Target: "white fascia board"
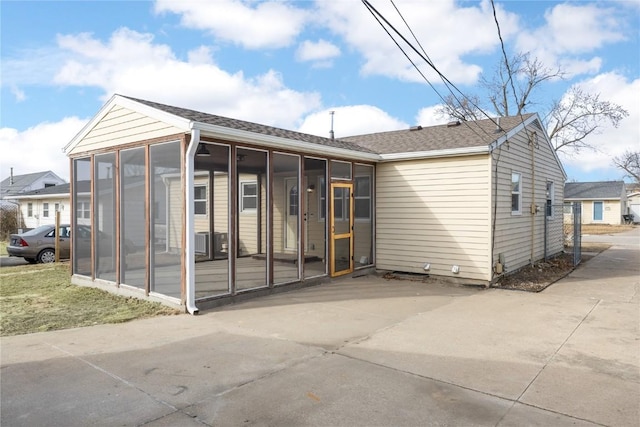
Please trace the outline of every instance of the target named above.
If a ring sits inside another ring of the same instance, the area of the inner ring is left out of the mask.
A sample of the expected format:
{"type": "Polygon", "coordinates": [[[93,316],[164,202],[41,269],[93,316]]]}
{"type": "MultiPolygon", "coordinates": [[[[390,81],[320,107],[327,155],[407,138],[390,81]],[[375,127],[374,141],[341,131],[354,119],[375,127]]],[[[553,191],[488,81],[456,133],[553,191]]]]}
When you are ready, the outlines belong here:
{"type": "Polygon", "coordinates": [[[485,154],[489,153],[489,146],[479,146],[477,147],[469,147],[453,149],[437,150],[427,151],[409,152],[382,154],[380,157],[382,162],[396,161],[401,160],[415,160],[428,158],[451,157],[463,156],[468,155],[485,154]]]}
{"type": "Polygon", "coordinates": [[[190,130],[190,121],[181,117],[159,110],[155,108],[116,94],[111,97],[109,101],[103,105],[99,111],[80,131],[63,149],[64,153],[68,155],[75,145],[87,135],[111,110],[113,106],[118,105],[131,110],[166,123],[183,130],[186,132],[190,130]]]}
{"type": "Polygon", "coordinates": [[[587,198],[566,198],[565,196],[564,200],[567,201],[617,201],[621,201],[621,197],[607,197],[587,198]]]}
{"type": "Polygon", "coordinates": [[[334,147],[327,146],[296,140],[262,134],[215,125],[198,122],[193,122],[193,128],[201,130],[201,137],[209,137],[220,138],[236,142],[250,143],[267,147],[290,151],[294,151],[304,154],[313,154],[326,156],[331,155],[337,157],[349,158],[354,160],[371,161],[375,162],[380,160],[380,156],[372,153],[367,153],[334,147]]]}

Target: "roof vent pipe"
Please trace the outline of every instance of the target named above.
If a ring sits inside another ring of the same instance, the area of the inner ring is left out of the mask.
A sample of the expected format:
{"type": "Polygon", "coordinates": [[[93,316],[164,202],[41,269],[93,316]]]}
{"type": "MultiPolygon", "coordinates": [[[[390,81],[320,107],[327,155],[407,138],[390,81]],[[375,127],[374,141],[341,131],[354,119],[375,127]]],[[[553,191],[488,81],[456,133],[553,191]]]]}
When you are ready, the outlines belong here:
{"type": "Polygon", "coordinates": [[[419,126],[414,126],[410,127],[409,131],[417,131],[422,130],[422,126],[418,125],[419,126]]]}
{"type": "Polygon", "coordinates": [[[331,121],[330,138],[332,140],[334,140],[334,115],[335,111],[330,111],[329,113],[331,116],[331,121]]]}
{"type": "Polygon", "coordinates": [[[495,133],[503,132],[503,130],[500,125],[500,116],[498,116],[496,122],[496,126],[495,133]]]}

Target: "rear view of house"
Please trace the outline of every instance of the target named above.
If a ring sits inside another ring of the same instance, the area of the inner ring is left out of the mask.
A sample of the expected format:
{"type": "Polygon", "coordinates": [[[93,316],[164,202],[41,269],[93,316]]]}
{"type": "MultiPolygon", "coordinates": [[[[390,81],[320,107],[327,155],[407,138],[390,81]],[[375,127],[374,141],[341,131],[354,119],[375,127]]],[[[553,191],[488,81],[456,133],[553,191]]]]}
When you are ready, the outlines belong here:
{"type": "Polygon", "coordinates": [[[86,232],[72,234],[72,281],[182,306],[189,312],[250,296],[267,294],[294,285],[310,284],[359,271],[384,270],[443,276],[487,284],[506,273],[563,250],[562,216],[554,201],[562,201],[565,175],[536,114],[387,132],[337,139],[320,137],[133,98],[115,95],[64,149],[72,160],[72,228],[86,232]]]}

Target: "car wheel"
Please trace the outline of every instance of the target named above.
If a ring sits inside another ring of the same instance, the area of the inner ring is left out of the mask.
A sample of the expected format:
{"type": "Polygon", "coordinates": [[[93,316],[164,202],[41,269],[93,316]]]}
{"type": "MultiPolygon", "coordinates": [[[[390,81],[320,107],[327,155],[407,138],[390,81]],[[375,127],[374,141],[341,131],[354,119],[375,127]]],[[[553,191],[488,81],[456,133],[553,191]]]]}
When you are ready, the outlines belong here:
{"type": "Polygon", "coordinates": [[[51,263],[55,262],[55,253],[53,249],[43,249],[38,256],[38,261],[41,263],[51,263]]]}
{"type": "Polygon", "coordinates": [[[34,264],[38,262],[37,259],[33,258],[23,258],[30,264],[34,264]]]}

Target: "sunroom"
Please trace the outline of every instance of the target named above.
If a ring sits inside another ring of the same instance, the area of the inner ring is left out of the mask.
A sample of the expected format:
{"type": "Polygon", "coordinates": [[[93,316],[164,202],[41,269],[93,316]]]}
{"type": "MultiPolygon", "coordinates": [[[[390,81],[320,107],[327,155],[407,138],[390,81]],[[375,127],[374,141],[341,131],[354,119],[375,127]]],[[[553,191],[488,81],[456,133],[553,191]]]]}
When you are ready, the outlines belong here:
{"type": "Polygon", "coordinates": [[[287,287],[309,284],[372,267],[374,263],[374,171],[377,155],[355,144],[285,130],[127,97],[116,94],[64,149],[71,161],[72,230],[72,281],[77,284],[102,287],[113,292],[141,297],[183,307],[190,313],[252,295],[276,292],[287,287]],[[77,191],[83,184],[89,182],[90,193],[77,191]]]}

